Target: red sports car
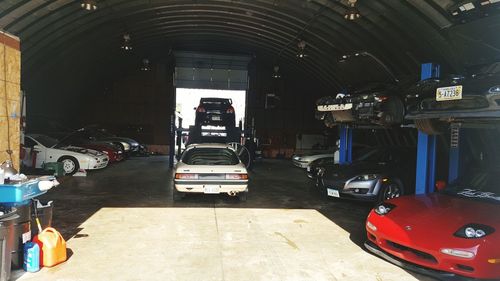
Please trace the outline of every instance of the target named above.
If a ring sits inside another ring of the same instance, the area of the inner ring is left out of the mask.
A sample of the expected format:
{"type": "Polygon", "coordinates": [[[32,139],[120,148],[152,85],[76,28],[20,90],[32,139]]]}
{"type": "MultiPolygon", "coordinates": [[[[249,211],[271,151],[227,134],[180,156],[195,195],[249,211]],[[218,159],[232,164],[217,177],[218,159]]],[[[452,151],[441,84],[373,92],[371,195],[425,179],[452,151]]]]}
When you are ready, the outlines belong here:
{"type": "Polygon", "coordinates": [[[405,196],[387,201],[376,206],[370,213],[366,222],[367,237],[366,248],[373,253],[404,268],[436,277],[440,279],[456,278],[460,280],[475,279],[483,279],[500,280],[500,186],[498,182],[500,174],[499,170],[492,171],[480,170],[462,178],[455,183],[436,193],[427,195],[405,196]]]}
{"type": "Polygon", "coordinates": [[[110,164],[111,163],[118,162],[123,160],[124,158],[123,152],[121,149],[110,144],[98,143],[82,143],[77,145],[80,147],[96,150],[104,153],[108,156],[110,164]]]}

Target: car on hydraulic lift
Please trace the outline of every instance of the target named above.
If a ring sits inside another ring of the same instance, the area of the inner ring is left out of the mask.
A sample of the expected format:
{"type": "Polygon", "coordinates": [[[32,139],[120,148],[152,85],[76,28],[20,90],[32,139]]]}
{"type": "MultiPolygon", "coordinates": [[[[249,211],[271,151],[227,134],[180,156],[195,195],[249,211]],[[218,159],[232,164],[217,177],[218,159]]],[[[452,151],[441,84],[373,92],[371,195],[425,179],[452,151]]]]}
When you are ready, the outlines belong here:
{"type": "Polygon", "coordinates": [[[416,149],[413,147],[377,147],[355,159],[352,163],[342,165],[338,164],[321,168],[318,172],[316,184],[319,192],[329,197],[344,199],[379,202],[414,192],[411,188],[415,178],[416,149]]]}
{"type": "Polygon", "coordinates": [[[109,162],[109,157],[105,154],[99,151],[74,146],[60,145],[58,140],[44,135],[36,134],[27,134],[24,139],[25,158],[21,160],[24,166],[34,168],[43,168],[44,163],[57,162],[61,162],[66,175],[73,175],[80,169],[89,170],[105,168],[109,162]]]}
{"type": "MultiPolygon", "coordinates": [[[[443,280],[500,280],[500,210],[500,189],[498,183],[500,172],[499,166],[474,170],[469,170],[458,180],[438,192],[425,195],[405,196],[384,202],[374,208],[370,213],[366,221],[367,240],[365,244],[366,248],[373,253],[389,261],[406,269],[433,276],[443,280]]],[[[435,186],[444,187],[443,183],[435,186]]]]}
{"type": "Polygon", "coordinates": [[[332,127],[331,123],[355,123],[365,125],[379,125],[385,127],[389,127],[402,124],[404,122],[405,108],[403,101],[398,95],[400,92],[399,87],[393,84],[379,83],[373,83],[364,86],[361,88],[354,90],[347,94],[338,94],[336,98],[328,97],[321,98],[317,103],[317,108],[318,112],[324,112],[325,116],[318,115],[320,120],[322,117],[328,127],[332,127]]]}
{"type": "Polygon", "coordinates": [[[322,97],[316,102],[317,107],[316,118],[323,121],[327,127],[332,127],[336,124],[341,123],[355,123],[358,125],[364,125],[390,127],[404,123],[405,108],[401,94],[407,82],[402,82],[391,72],[389,68],[373,55],[367,52],[361,52],[348,56],[344,56],[338,65],[345,77],[347,85],[343,92],[336,95],[335,97],[331,96],[322,97]]]}
{"type": "Polygon", "coordinates": [[[239,158],[235,149],[231,145],[215,143],[206,143],[204,144],[192,144],[188,146],[175,166],[174,177],[173,196],[173,200],[177,201],[181,199],[187,194],[193,193],[210,194],[217,194],[226,193],[231,196],[237,196],[242,201],[246,201],[248,190],[248,174],[244,164],[239,158]]]}
{"type": "Polygon", "coordinates": [[[232,105],[232,100],[225,98],[201,98],[199,104],[197,108],[195,108],[196,112],[195,121],[195,126],[225,126],[227,129],[235,127],[235,111],[232,105]]]}
{"type": "Polygon", "coordinates": [[[477,71],[473,71],[474,74],[468,76],[456,75],[452,75],[443,79],[439,79],[433,78],[421,81],[409,89],[406,95],[407,113],[406,118],[415,120],[415,126],[420,130],[428,134],[437,134],[442,133],[446,130],[447,126],[446,122],[459,122],[465,120],[468,122],[500,121],[500,62],[495,63],[482,67],[477,71]]]}

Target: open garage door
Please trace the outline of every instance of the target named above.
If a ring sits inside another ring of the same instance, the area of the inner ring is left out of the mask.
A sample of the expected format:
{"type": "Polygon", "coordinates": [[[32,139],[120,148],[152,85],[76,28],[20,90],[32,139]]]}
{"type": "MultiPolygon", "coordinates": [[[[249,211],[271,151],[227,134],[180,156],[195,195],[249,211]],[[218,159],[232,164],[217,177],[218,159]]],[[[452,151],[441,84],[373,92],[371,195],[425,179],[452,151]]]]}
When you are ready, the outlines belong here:
{"type": "Polygon", "coordinates": [[[175,71],[174,80],[176,92],[175,97],[175,115],[183,119],[177,124],[176,145],[178,154],[187,143],[213,142],[240,143],[245,122],[248,81],[248,67],[251,57],[230,55],[187,52],[174,52],[175,60],[175,71]]]}
{"type": "Polygon", "coordinates": [[[175,88],[215,89],[220,90],[235,90],[246,91],[248,84],[248,73],[247,68],[251,58],[248,56],[239,56],[215,54],[187,52],[174,52],[175,60],[175,88]]]}

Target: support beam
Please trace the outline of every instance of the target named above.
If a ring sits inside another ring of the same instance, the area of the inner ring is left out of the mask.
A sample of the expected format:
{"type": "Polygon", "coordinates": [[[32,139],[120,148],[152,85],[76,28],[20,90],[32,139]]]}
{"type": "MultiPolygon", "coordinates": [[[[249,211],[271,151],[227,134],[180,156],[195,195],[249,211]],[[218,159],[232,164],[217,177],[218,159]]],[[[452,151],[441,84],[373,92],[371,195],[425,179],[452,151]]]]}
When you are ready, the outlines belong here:
{"type": "Polygon", "coordinates": [[[435,178],[436,156],[436,146],[437,140],[435,135],[427,135],[419,131],[418,134],[417,157],[416,185],[415,194],[424,194],[429,193],[434,191],[435,178]]]}
{"type": "Polygon", "coordinates": [[[348,164],[352,162],[352,128],[350,128],[346,125],[342,124],[341,126],[340,124],[340,130],[339,134],[340,138],[339,143],[339,163],[342,164],[348,164]]]}
{"type": "MultiPolygon", "coordinates": [[[[420,194],[430,193],[434,191],[435,185],[436,155],[437,139],[435,135],[428,135],[420,131],[418,133],[417,156],[416,184],[415,193],[420,194]]],[[[427,63],[421,65],[421,80],[424,80],[432,78],[439,78],[440,72],[440,68],[439,64],[427,63]]]]}
{"type": "Polygon", "coordinates": [[[169,150],[169,168],[172,169],[174,165],[175,147],[175,136],[176,132],[175,121],[176,116],[175,114],[171,114],[170,119],[170,129],[169,150]]]}

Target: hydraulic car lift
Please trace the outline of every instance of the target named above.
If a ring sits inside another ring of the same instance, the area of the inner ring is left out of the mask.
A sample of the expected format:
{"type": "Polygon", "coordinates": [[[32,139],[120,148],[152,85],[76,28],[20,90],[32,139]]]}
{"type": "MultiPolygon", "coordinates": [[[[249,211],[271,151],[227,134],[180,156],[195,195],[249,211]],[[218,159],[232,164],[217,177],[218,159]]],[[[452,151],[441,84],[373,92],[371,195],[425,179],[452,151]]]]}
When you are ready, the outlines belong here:
{"type": "MultiPolygon", "coordinates": [[[[436,135],[428,135],[418,130],[417,158],[415,194],[422,194],[434,192],[436,163],[436,152],[437,140],[436,135]]],[[[439,78],[440,74],[440,66],[432,63],[422,64],[421,71],[421,80],[424,80],[432,78],[439,78]]]]}
{"type": "MultiPolygon", "coordinates": [[[[420,131],[418,132],[417,155],[416,180],[416,187],[415,194],[421,194],[430,193],[434,191],[435,187],[437,136],[435,135],[428,135],[420,131]]],[[[448,182],[454,181],[458,176],[460,169],[460,137],[461,131],[460,124],[451,124],[451,138],[449,154],[449,163],[448,182]]],[[[340,143],[339,152],[340,157],[339,164],[346,164],[352,162],[352,128],[347,125],[343,124],[339,126],[340,143]]],[[[439,78],[440,72],[440,66],[432,63],[427,63],[422,65],[421,72],[421,79],[439,78]]]]}
{"type": "MultiPolygon", "coordinates": [[[[183,117],[176,113],[171,116],[170,133],[170,143],[176,145],[170,145],[169,154],[169,168],[173,168],[176,155],[180,156],[182,152],[183,137],[187,135],[189,140],[187,144],[209,142],[227,143],[238,147],[234,147],[241,159],[243,153],[248,154],[250,162],[251,161],[250,152],[246,149],[242,140],[245,138],[250,138],[250,132],[242,130],[242,125],[240,121],[239,127],[224,129],[205,129],[201,127],[190,126],[190,128],[183,128],[183,117]],[[177,146],[177,152],[175,149],[177,146]]],[[[249,167],[251,163],[244,163],[249,167]]]]}

